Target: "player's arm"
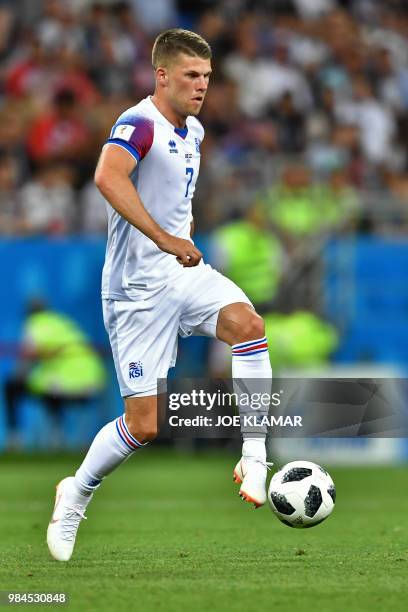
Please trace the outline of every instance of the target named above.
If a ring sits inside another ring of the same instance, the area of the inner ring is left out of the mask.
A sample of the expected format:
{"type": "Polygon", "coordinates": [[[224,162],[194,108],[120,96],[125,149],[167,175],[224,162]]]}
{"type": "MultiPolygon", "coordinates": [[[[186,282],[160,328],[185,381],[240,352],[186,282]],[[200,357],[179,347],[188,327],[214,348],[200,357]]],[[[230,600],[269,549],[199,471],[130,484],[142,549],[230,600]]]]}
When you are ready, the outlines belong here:
{"type": "Polygon", "coordinates": [[[180,263],[186,267],[196,266],[201,259],[202,255],[192,242],[174,236],[165,231],[151,216],[145,208],[134,186],[129,177],[135,166],[136,160],[125,148],[108,143],[103,149],[95,173],[95,183],[105,198],[115,210],[131,224],[149,238],[163,251],[175,255],[180,263]]]}

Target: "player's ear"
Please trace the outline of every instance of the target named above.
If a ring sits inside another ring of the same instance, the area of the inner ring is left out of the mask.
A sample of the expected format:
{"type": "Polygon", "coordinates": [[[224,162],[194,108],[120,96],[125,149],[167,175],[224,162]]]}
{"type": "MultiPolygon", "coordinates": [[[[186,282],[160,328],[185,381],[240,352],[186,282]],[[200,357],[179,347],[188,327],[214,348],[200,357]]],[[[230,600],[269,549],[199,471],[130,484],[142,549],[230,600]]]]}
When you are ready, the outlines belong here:
{"type": "Polygon", "coordinates": [[[166,69],[162,67],[158,67],[156,71],[156,76],[157,82],[163,86],[166,86],[168,82],[168,77],[166,69]]]}

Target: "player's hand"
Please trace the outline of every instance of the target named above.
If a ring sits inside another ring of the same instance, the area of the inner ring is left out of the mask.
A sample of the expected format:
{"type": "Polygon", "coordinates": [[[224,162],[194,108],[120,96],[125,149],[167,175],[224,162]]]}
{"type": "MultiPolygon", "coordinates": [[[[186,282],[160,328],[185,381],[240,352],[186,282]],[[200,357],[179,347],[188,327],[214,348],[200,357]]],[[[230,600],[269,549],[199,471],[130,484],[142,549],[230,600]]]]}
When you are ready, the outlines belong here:
{"type": "Polygon", "coordinates": [[[202,258],[202,254],[191,241],[176,237],[166,233],[156,244],[163,251],[175,255],[178,262],[185,267],[192,267],[197,266],[202,258]]]}

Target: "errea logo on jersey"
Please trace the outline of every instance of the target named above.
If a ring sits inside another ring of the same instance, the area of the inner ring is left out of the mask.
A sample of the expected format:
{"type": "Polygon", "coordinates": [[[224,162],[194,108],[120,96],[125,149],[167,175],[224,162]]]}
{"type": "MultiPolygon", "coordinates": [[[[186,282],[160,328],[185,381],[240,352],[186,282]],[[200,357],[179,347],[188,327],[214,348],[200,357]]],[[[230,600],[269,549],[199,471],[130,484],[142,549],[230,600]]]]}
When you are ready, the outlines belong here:
{"type": "Polygon", "coordinates": [[[172,153],[178,153],[178,151],[176,147],[176,142],[174,140],[170,140],[168,143],[169,147],[169,152],[172,153]]]}
{"type": "Polygon", "coordinates": [[[143,365],[141,361],[136,361],[138,362],[130,362],[129,365],[129,378],[131,379],[138,378],[143,376],[143,365]]]}

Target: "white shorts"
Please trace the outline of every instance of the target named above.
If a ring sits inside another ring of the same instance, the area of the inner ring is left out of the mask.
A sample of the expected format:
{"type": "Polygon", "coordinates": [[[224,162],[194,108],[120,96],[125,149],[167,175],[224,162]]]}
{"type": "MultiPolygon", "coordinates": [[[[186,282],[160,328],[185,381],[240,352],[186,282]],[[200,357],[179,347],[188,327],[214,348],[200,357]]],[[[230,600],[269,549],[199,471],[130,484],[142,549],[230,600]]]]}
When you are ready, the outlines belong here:
{"type": "Polygon", "coordinates": [[[109,336],[121,394],[124,397],[135,395],[144,396],[157,394],[157,379],[166,379],[169,368],[175,365],[177,353],[177,336],[205,335],[215,338],[218,315],[221,308],[232,303],[243,302],[253,306],[243,291],[234,283],[216,271],[208,263],[190,268],[180,267],[180,273],[167,285],[146,298],[135,301],[120,301],[108,299],[103,300],[103,312],[105,327],[109,336]]]}

